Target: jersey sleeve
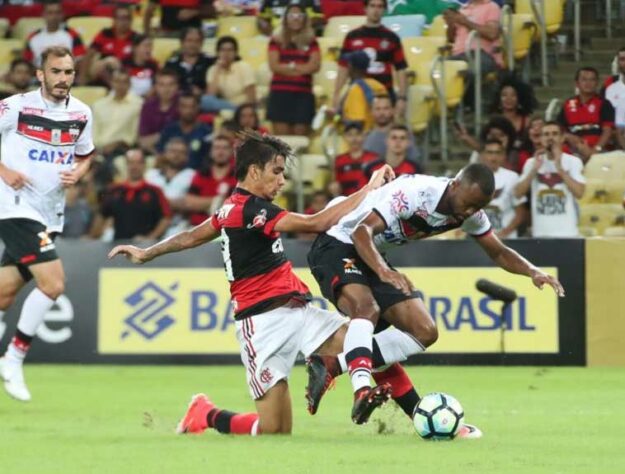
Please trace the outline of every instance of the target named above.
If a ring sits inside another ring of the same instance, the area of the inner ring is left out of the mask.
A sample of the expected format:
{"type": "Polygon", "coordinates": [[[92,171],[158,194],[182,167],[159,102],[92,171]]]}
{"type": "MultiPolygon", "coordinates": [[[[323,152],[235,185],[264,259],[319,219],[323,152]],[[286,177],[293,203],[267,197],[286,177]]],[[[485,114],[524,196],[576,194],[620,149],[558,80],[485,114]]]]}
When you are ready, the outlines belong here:
{"type": "Polygon", "coordinates": [[[13,96],[0,101],[0,134],[2,134],[16,128],[18,113],[19,115],[19,109],[18,96],[13,96]]]}
{"type": "Polygon", "coordinates": [[[387,228],[394,222],[399,219],[407,219],[415,213],[419,207],[420,202],[415,191],[416,184],[410,176],[405,175],[382,187],[370,195],[370,198],[375,199],[375,204],[372,210],[383,219],[387,228]]]}
{"type": "Polygon", "coordinates": [[[243,212],[243,226],[248,229],[257,231],[268,237],[274,232],[275,225],[284,217],[289,213],[287,211],[265,200],[254,197],[251,197],[245,204],[243,212]]]}
{"type": "Polygon", "coordinates": [[[75,150],[75,154],[77,158],[83,158],[89,156],[95,149],[93,141],[92,133],[93,115],[91,110],[87,107],[86,111],[87,121],[85,127],[80,135],[77,140],[75,150]]]}
{"type": "Polygon", "coordinates": [[[492,226],[486,214],[482,209],[472,215],[462,223],[461,229],[468,234],[474,237],[481,237],[487,234],[492,230],[492,226]]]}

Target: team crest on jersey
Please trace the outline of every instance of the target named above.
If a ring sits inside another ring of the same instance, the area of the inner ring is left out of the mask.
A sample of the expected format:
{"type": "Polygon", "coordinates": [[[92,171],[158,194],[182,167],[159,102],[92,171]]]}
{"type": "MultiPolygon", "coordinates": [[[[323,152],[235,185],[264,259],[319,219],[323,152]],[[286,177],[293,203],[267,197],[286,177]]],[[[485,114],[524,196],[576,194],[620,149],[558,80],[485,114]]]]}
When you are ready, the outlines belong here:
{"type": "Polygon", "coordinates": [[[217,218],[220,220],[226,219],[227,218],[229,214],[235,206],[234,204],[225,204],[219,209],[217,218]]]}
{"type": "Polygon", "coordinates": [[[362,275],[362,272],[357,267],[355,263],[355,259],[351,258],[343,258],[344,266],[344,273],[347,274],[353,274],[362,275]]]}
{"type": "Polygon", "coordinates": [[[359,39],[355,39],[357,40],[352,41],[352,45],[355,47],[360,47],[364,46],[364,44],[363,40],[359,39]]]}
{"type": "Polygon", "coordinates": [[[403,191],[399,190],[392,195],[392,208],[395,214],[399,214],[408,210],[409,206],[407,198],[403,191]]]}
{"type": "Polygon", "coordinates": [[[252,223],[251,223],[247,225],[247,229],[257,228],[261,228],[266,224],[267,218],[267,213],[266,209],[261,209],[257,215],[253,218],[252,223]]]}
{"type": "Polygon", "coordinates": [[[382,40],[380,43],[380,48],[382,49],[386,49],[390,46],[390,42],[387,40],[382,40]]]}
{"type": "Polygon", "coordinates": [[[54,243],[49,236],[47,232],[40,232],[37,234],[40,239],[40,252],[43,253],[54,249],[55,247],[54,243]]]}
{"type": "Polygon", "coordinates": [[[61,143],[61,130],[59,129],[55,129],[51,130],[51,143],[54,145],[60,145],[61,143]]]}

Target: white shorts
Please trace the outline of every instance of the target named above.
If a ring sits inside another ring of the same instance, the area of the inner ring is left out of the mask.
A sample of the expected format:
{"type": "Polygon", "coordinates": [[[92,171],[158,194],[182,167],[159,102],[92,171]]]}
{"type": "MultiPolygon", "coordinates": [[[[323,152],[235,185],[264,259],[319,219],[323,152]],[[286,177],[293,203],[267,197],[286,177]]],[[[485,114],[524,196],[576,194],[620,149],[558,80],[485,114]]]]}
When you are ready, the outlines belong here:
{"type": "Polygon", "coordinates": [[[287,379],[299,353],[306,357],[321,346],[328,338],[342,326],[348,323],[348,319],[336,312],[330,312],[307,304],[300,307],[281,307],[267,312],[252,316],[236,322],[236,333],[241,349],[241,358],[246,370],[247,381],[253,400],[259,399],[280,380],[287,379]]]}

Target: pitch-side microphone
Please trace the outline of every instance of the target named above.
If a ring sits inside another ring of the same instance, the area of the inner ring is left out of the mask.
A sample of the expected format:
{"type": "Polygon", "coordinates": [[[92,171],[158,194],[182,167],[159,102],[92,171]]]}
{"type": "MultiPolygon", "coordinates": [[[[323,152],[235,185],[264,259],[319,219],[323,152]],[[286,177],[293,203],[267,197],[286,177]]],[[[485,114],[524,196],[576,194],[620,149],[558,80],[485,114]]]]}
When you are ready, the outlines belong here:
{"type": "Polygon", "coordinates": [[[501,301],[507,304],[514,302],[517,298],[517,295],[515,291],[497,284],[485,279],[479,279],[476,283],[476,289],[481,292],[489,296],[495,300],[501,301]]]}

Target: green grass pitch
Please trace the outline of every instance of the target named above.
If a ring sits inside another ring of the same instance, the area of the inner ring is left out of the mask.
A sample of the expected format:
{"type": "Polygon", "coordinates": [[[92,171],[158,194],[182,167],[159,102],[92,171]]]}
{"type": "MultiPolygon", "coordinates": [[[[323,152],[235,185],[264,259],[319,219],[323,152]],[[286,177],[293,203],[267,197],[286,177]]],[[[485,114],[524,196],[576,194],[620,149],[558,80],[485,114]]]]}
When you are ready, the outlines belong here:
{"type": "Polygon", "coordinates": [[[377,473],[549,473],[625,473],[625,369],[570,368],[414,367],[408,369],[420,392],[445,391],[457,397],[464,406],[467,421],[477,424],[485,433],[484,439],[446,442],[423,442],[413,431],[409,420],[390,403],[365,426],[354,426],[349,419],[351,396],[348,378],[342,378],[324,400],[316,417],[307,415],[303,394],[305,379],[303,366],[295,367],[290,382],[294,408],[294,434],[290,437],[228,437],[210,431],[200,436],[174,436],[174,428],[192,394],[203,390],[221,407],[237,411],[254,410],[245,385],[243,367],[145,367],[28,365],[26,373],[34,401],[23,405],[0,393],[0,473],[204,473],[377,473]]]}

